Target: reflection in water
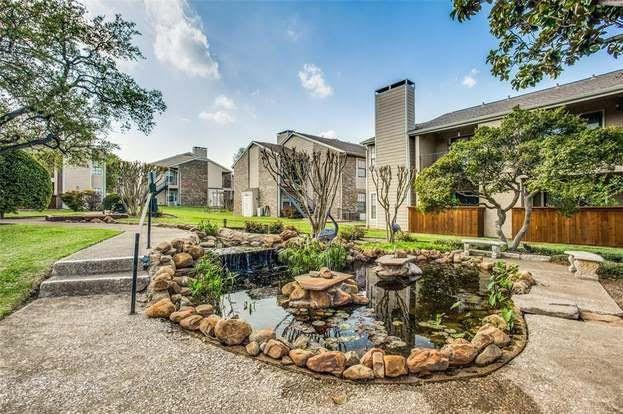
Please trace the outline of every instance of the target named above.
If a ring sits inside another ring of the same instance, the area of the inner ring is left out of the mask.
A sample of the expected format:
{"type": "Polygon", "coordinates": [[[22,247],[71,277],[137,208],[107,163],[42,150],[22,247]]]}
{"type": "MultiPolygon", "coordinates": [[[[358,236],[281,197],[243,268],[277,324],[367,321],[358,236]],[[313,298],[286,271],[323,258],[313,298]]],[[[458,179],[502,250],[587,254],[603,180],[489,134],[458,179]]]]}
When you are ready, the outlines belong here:
{"type": "Polygon", "coordinates": [[[250,322],[256,329],[273,328],[277,334],[292,342],[301,335],[309,337],[313,346],[320,346],[328,349],[344,351],[366,349],[377,345],[393,352],[407,354],[412,347],[441,347],[448,338],[465,337],[470,338],[479,324],[481,318],[486,315],[486,278],[473,269],[464,266],[444,265],[422,265],[423,274],[415,279],[379,280],[372,268],[362,267],[356,269],[355,274],[360,289],[365,291],[369,301],[369,305],[337,309],[327,309],[317,314],[293,315],[277,303],[278,287],[242,290],[229,295],[223,300],[222,309],[224,316],[236,315],[250,322]]]}

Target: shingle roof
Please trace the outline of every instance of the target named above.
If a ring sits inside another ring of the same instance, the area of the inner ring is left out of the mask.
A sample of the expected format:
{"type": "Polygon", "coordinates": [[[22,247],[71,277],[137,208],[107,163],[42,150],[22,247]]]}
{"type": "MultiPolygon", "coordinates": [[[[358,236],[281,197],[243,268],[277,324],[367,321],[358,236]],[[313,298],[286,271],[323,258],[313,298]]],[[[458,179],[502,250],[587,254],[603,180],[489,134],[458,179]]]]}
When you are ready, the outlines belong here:
{"type": "Polygon", "coordinates": [[[456,125],[464,124],[481,118],[492,117],[510,112],[514,107],[519,106],[524,109],[553,106],[579,99],[617,91],[623,91],[623,70],[611,72],[529,93],[447,113],[426,122],[417,124],[411,132],[418,132],[424,130],[435,130],[456,125]]]}
{"type": "Polygon", "coordinates": [[[256,141],[252,141],[252,142],[271,150],[271,151],[275,152],[279,152],[283,149],[282,145],[277,144],[268,142],[256,141]]]}
{"type": "Polygon", "coordinates": [[[159,160],[153,162],[153,164],[167,168],[169,168],[189,161],[196,160],[202,161],[209,162],[229,172],[232,171],[228,168],[223,166],[208,158],[202,157],[196,155],[191,152],[188,152],[179,154],[170,157],[159,160]]]}
{"type": "Polygon", "coordinates": [[[296,131],[292,131],[293,133],[317,142],[337,149],[345,152],[348,154],[356,156],[365,158],[366,154],[365,147],[359,144],[354,143],[340,140],[338,139],[321,137],[296,131]]]}

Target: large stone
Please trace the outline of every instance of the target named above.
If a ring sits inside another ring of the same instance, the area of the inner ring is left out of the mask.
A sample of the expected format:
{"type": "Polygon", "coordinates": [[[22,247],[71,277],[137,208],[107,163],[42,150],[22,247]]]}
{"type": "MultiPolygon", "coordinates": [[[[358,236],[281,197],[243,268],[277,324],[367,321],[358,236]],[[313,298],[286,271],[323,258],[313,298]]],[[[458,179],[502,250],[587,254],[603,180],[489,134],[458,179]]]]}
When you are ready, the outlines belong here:
{"type": "Polygon", "coordinates": [[[359,305],[365,305],[369,303],[369,299],[365,296],[357,294],[355,295],[351,295],[351,299],[354,304],[359,305]]]}
{"type": "Polygon", "coordinates": [[[193,308],[185,308],[187,309],[177,311],[172,313],[169,317],[170,320],[178,324],[181,320],[186,318],[195,314],[195,312],[193,308]]]}
{"type": "Polygon", "coordinates": [[[536,286],[529,295],[514,295],[512,298],[514,304],[519,307],[523,313],[535,314],[570,319],[579,319],[580,311],[577,304],[573,301],[561,298],[556,298],[553,301],[550,297],[542,295],[535,295],[534,291],[541,286],[536,286]]]}
{"type": "Polygon", "coordinates": [[[310,299],[312,303],[312,307],[319,309],[331,307],[333,304],[331,295],[326,291],[309,291],[310,299]]]}
{"type": "Polygon", "coordinates": [[[318,272],[318,275],[323,278],[327,279],[331,279],[333,277],[333,273],[331,271],[328,267],[321,267],[318,272]]]}
{"type": "Polygon", "coordinates": [[[326,290],[334,286],[342,283],[346,280],[352,278],[353,276],[348,274],[337,272],[333,272],[334,277],[330,279],[326,279],[319,277],[312,277],[308,275],[303,275],[295,277],[295,279],[299,284],[303,288],[307,290],[319,290],[321,291],[326,290]]]}
{"type": "Polygon", "coordinates": [[[448,358],[450,366],[458,366],[470,364],[475,358],[478,352],[477,348],[473,345],[467,341],[463,342],[456,341],[452,343],[445,346],[441,349],[441,352],[446,354],[448,358]]]}
{"type": "Polygon", "coordinates": [[[494,326],[489,324],[484,324],[478,331],[476,336],[481,335],[490,335],[493,339],[493,343],[498,346],[503,348],[509,344],[511,340],[508,334],[499,329],[494,326]]]}
{"type": "Polygon", "coordinates": [[[302,287],[297,284],[296,284],[292,290],[291,295],[290,293],[289,299],[292,301],[305,300],[308,296],[308,291],[304,290],[302,287]]]}
{"type": "Polygon", "coordinates": [[[286,229],[279,234],[280,238],[282,241],[286,241],[295,237],[299,235],[298,234],[296,230],[290,229],[286,229]]]}
{"type": "Polygon", "coordinates": [[[496,314],[492,314],[487,316],[482,319],[483,324],[489,324],[494,326],[501,330],[506,331],[508,330],[508,326],[506,322],[500,315],[496,314]]]}
{"type": "Polygon", "coordinates": [[[345,353],[344,354],[344,355],[346,359],[346,366],[349,367],[354,365],[358,365],[360,363],[360,359],[356,351],[350,351],[345,353]]]}
{"type": "Polygon", "coordinates": [[[192,245],[194,246],[190,246],[187,250],[187,253],[190,254],[193,259],[196,260],[200,259],[205,253],[204,249],[201,247],[197,245],[192,245]]]}
{"type": "Polygon", "coordinates": [[[476,357],[475,364],[479,366],[485,366],[490,364],[494,362],[502,356],[502,351],[498,346],[494,344],[490,344],[476,357]]]}
{"type": "Polygon", "coordinates": [[[414,374],[427,374],[438,371],[445,371],[449,365],[449,359],[447,355],[435,349],[413,348],[406,362],[409,371],[414,374]]]}
{"type": "Polygon", "coordinates": [[[517,295],[521,295],[526,294],[528,293],[530,289],[530,285],[526,281],[520,280],[518,281],[513,282],[512,287],[512,293],[517,295]]]}
{"type": "Polygon", "coordinates": [[[303,367],[306,365],[308,359],[312,357],[315,354],[311,351],[300,349],[293,349],[289,352],[289,356],[292,360],[296,366],[303,367]]]}
{"type": "Polygon", "coordinates": [[[202,305],[198,305],[195,309],[196,313],[204,317],[210,316],[214,313],[214,309],[213,305],[209,304],[200,304],[202,305]]]}
{"type": "Polygon", "coordinates": [[[381,355],[384,355],[384,351],[382,349],[378,348],[370,348],[361,358],[360,363],[365,366],[372,369],[373,365],[372,359],[374,353],[381,353],[381,355]]]}
{"type": "Polygon", "coordinates": [[[191,255],[187,253],[181,252],[183,253],[178,253],[173,256],[173,261],[175,264],[176,268],[183,268],[190,267],[194,264],[193,259],[191,255]]]}
{"type": "Polygon", "coordinates": [[[351,303],[351,295],[338,288],[337,288],[333,294],[333,306],[345,306],[351,303]]]}
{"type": "Polygon", "coordinates": [[[361,364],[356,364],[346,369],[342,374],[344,378],[357,381],[374,379],[374,374],[373,370],[361,364]]]}
{"type": "Polygon", "coordinates": [[[184,248],[185,242],[186,244],[185,240],[178,238],[171,240],[171,247],[179,252],[182,252],[184,248]]]}
{"type": "Polygon", "coordinates": [[[276,339],[270,339],[266,344],[263,350],[264,354],[274,359],[280,359],[284,356],[287,355],[290,350],[288,346],[282,342],[276,339]]]}
{"type": "Polygon", "coordinates": [[[172,313],[176,311],[175,306],[171,300],[167,297],[156,302],[150,306],[146,308],[144,312],[146,316],[154,318],[155,317],[168,318],[172,313]]]}
{"type": "Polygon", "coordinates": [[[274,330],[271,328],[263,328],[265,329],[253,330],[249,337],[249,341],[254,341],[258,343],[259,344],[261,344],[270,340],[270,339],[274,339],[276,336],[274,330]]]}
{"type": "Polygon", "coordinates": [[[217,323],[221,318],[218,316],[213,314],[203,319],[200,323],[199,329],[204,335],[209,336],[214,336],[214,330],[217,323]]]}
{"type": "Polygon", "coordinates": [[[154,274],[153,279],[159,279],[171,280],[174,274],[174,270],[169,266],[165,266],[158,269],[154,274]]]}
{"type": "Polygon", "coordinates": [[[252,356],[258,356],[261,351],[259,346],[257,342],[253,341],[252,341],[247,344],[245,348],[248,354],[252,356]]]}
{"type": "Polygon", "coordinates": [[[482,351],[484,349],[489,345],[494,343],[494,339],[492,335],[481,333],[477,333],[474,337],[471,342],[476,348],[478,352],[482,351]]]}
{"type": "Polygon", "coordinates": [[[345,358],[343,353],[336,351],[329,351],[327,352],[323,352],[308,359],[306,365],[309,369],[315,372],[328,373],[338,376],[345,370],[345,358]]]}
{"type": "Polygon", "coordinates": [[[154,249],[160,252],[165,252],[171,249],[171,243],[167,241],[162,241],[164,242],[160,242],[154,249]]]}
{"type": "Polygon", "coordinates": [[[221,319],[216,324],[214,330],[215,336],[224,344],[232,346],[241,344],[251,333],[252,329],[250,324],[240,319],[221,319]]]}
{"type": "Polygon", "coordinates": [[[384,355],[378,352],[376,352],[372,354],[372,369],[376,378],[384,378],[385,374],[384,359],[384,355]]]}
{"type": "Polygon", "coordinates": [[[281,292],[282,294],[289,297],[297,286],[297,282],[294,281],[286,283],[283,287],[282,285],[281,292]]]}
{"type": "Polygon", "coordinates": [[[180,326],[184,328],[184,329],[193,330],[199,330],[201,321],[204,319],[201,315],[192,315],[183,319],[179,322],[180,326]]]}
{"type": "Polygon", "coordinates": [[[160,280],[153,279],[150,283],[148,287],[149,290],[156,291],[163,291],[168,289],[169,285],[169,281],[164,279],[158,279],[160,280]]]}
{"type": "Polygon", "coordinates": [[[387,377],[396,377],[400,376],[407,375],[407,371],[406,360],[403,356],[397,355],[386,355],[383,357],[384,367],[384,375],[387,377]]]}

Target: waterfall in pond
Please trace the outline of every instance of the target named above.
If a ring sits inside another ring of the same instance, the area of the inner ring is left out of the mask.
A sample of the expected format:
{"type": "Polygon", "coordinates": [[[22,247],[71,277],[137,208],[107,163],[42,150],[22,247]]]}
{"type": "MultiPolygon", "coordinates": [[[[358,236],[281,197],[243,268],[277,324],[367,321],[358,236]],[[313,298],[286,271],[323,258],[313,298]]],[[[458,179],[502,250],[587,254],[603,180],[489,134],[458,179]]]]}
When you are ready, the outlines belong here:
{"type": "Polygon", "coordinates": [[[280,279],[287,270],[287,266],[284,266],[279,263],[277,253],[275,249],[234,246],[225,248],[215,249],[215,253],[220,257],[225,268],[231,272],[237,274],[237,283],[251,282],[256,284],[267,285],[276,280],[280,279]]]}

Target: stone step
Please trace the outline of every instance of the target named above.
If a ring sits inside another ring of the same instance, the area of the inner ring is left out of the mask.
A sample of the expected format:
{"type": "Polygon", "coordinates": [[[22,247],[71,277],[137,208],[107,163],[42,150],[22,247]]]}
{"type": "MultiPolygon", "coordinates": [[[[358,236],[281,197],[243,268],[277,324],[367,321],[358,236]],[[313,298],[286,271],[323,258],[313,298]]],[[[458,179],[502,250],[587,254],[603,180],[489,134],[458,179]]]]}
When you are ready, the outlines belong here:
{"type": "MultiPolygon", "coordinates": [[[[131,293],[132,279],[131,271],[126,271],[122,272],[97,274],[73,275],[54,275],[40,284],[39,297],[71,296],[78,296],[98,294],[131,293]]],[[[138,273],[137,284],[137,292],[146,288],[149,282],[149,276],[146,272],[142,271],[138,273]]]]}
{"type": "MultiPolygon", "coordinates": [[[[58,260],[53,266],[52,275],[60,275],[64,276],[79,275],[93,275],[107,273],[112,273],[127,272],[132,270],[133,256],[119,257],[96,259],[70,260],[58,260]]],[[[139,268],[143,265],[139,257],[139,268]]]]}

